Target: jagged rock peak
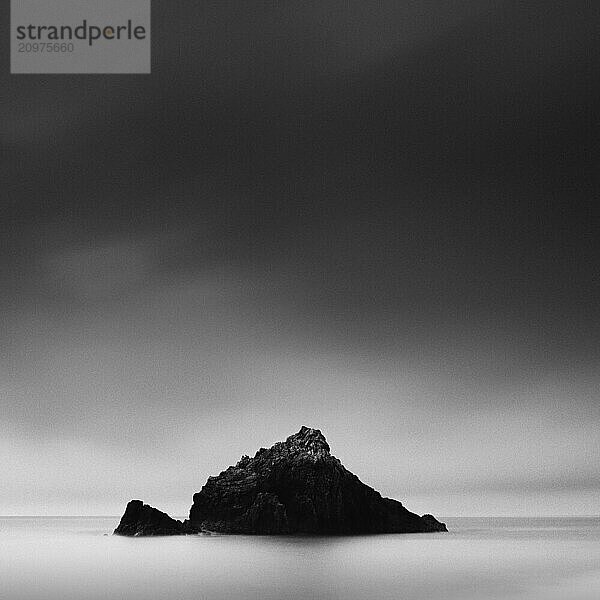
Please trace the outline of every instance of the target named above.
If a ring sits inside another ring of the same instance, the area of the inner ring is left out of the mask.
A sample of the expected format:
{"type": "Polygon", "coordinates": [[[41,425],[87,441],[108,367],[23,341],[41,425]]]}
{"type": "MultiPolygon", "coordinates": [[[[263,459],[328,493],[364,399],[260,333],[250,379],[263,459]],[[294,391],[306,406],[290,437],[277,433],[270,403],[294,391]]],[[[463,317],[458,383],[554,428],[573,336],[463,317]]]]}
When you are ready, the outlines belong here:
{"type": "Polygon", "coordinates": [[[275,461],[292,458],[314,462],[324,459],[338,460],[330,455],[330,447],[320,430],[302,426],[298,432],[288,437],[285,441],[276,443],[269,448],[260,448],[252,459],[247,455],[243,455],[235,466],[229,468],[242,469],[255,469],[275,461]]]}
{"type": "Polygon", "coordinates": [[[314,455],[329,455],[330,448],[324,436],[320,430],[302,426],[298,432],[288,437],[285,442],[291,452],[305,452],[314,455]]]}

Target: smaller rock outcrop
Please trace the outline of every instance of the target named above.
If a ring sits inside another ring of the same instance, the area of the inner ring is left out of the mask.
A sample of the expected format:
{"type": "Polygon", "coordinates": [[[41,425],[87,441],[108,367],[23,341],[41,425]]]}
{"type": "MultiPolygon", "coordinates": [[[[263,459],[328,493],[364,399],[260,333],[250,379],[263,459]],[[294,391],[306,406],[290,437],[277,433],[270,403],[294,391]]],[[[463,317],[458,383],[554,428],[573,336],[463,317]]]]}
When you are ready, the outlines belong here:
{"type": "Polygon", "coordinates": [[[117,528],[115,529],[114,534],[125,536],[151,536],[174,535],[183,535],[187,533],[185,524],[180,521],[174,519],[165,513],[145,504],[140,500],[131,500],[127,505],[126,509],[117,528]]]}

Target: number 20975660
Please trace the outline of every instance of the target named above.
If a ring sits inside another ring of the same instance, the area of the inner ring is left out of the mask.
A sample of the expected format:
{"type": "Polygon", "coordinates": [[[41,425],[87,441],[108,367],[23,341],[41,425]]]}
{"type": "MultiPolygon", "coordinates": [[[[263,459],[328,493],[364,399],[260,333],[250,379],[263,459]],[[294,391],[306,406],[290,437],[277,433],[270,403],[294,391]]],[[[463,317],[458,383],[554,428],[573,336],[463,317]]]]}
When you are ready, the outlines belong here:
{"type": "Polygon", "coordinates": [[[59,43],[31,42],[20,42],[18,45],[18,52],[35,53],[69,53],[74,51],[74,43],[59,43]]]}

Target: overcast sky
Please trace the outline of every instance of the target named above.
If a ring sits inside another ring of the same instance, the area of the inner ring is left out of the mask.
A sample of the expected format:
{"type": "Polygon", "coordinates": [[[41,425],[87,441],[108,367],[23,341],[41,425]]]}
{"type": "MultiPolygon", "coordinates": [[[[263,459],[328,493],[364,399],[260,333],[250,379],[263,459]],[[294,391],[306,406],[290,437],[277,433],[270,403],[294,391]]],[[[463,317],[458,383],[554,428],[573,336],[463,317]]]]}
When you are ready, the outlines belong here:
{"type": "Polygon", "coordinates": [[[152,76],[8,76],[8,35],[4,35],[0,103],[2,196],[0,278],[0,514],[120,514],[129,498],[138,498],[181,516],[208,476],[307,425],[323,430],[335,455],[362,480],[414,510],[442,515],[598,514],[600,447],[600,336],[597,177],[600,15],[592,3],[573,0],[516,3],[484,0],[154,3],[152,76]]]}

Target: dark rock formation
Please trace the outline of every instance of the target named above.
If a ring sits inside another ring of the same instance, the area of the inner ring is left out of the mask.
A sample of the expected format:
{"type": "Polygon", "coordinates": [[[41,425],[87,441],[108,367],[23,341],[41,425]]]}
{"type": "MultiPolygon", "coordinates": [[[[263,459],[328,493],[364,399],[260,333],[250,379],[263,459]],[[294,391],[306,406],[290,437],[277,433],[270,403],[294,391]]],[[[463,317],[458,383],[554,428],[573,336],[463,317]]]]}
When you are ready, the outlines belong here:
{"type": "Polygon", "coordinates": [[[398,501],[382,497],[378,492],[363,483],[353,474],[346,470],[338,459],[331,455],[329,446],[319,430],[302,427],[299,432],[267,449],[261,448],[252,459],[246,455],[235,465],[215,477],[210,477],[200,492],[195,494],[188,521],[182,523],[171,519],[165,514],[145,506],[131,509],[131,516],[126,519],[131,503],[115,533],[126,535],[161,535],[168,527],[175,533],[187,533],[203,531],[250,534],[282,534],[301,533],[324,534],[405,533],[446,531],[446,527],[431,515],[419,516],[409,511],[398,501]],[[155,513],[144,513],[142,509],[149,509],[155,513]],[[155,525],[156,514],[162,517],[155,525]]]}
{"type": "Polygon", "coordinates": [[[119,524],[114,533],[118,535],[129,536],[149,536],[172,535],[179,535],[187,533],[184,528],[184,524],[180,521],[173,519],[166,514],[148,505],[143,504],[141,500],[132,500],[128,504],[119,524]]]}
{"type": "Polygon", "coordinates": [[[423,518],[406,510],[400,502],[384,498],[377,492],[364,484],[354,475],[345,469],[338,459],[331,455],[329,446],[319,430],[302,427],[299,432],[276,444],[272,448],[259,450],[253,459],[244,456],[237,465],[229,468],[216,477],[210,477],[201,491],[194,495],[194,501],[189,517],[192,527],[220,532],[256,534],[313,533],[339,534],[362,533],[443,531],[446,527],[430,516],[423,518]]]}

